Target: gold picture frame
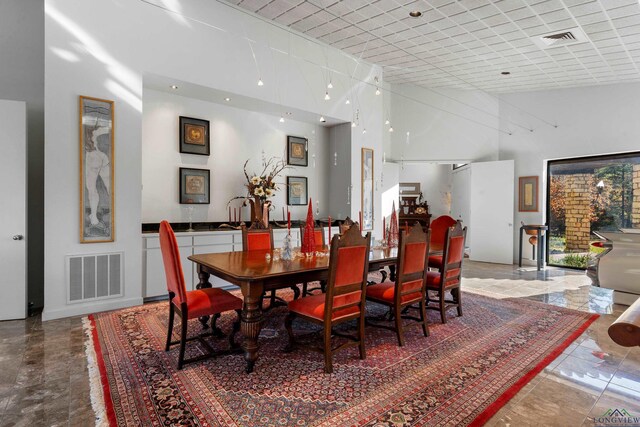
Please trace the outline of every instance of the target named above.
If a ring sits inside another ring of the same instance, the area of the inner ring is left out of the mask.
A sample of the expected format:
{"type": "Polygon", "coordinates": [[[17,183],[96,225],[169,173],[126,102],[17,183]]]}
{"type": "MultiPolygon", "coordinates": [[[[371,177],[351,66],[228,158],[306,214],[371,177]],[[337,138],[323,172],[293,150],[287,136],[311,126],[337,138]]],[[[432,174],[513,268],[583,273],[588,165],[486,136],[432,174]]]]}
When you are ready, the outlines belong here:
{"type": "Polygon", "coordinates": [[[114,101],[84,96],[79,96],[79,116],[80,204],[80,243],[92,243],[113,242],[115,237],[114,161],[114,135],[115,131],[114,114],[114,101]]]}
{"type": "Polygon", "coordinates": [[[374,150],[369,148],[361,148],[361,200],[362,222],[361,226],[363,231],[373,230],[374,226],[374,150]]]}
{"type": "Polygon", "coordinates": [[[526,176],[524,177],[519,177],[519,198],[518,207],[519,212],[538,212],[538,176],[526,176]]]}

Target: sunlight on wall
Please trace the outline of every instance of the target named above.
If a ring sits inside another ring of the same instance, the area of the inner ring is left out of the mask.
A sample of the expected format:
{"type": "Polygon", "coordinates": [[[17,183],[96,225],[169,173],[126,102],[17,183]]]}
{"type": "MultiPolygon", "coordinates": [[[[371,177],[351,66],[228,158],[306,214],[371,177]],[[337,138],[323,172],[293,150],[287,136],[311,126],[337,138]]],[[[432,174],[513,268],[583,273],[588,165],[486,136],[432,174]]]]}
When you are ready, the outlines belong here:
{"type": "Polygon", "coordinates": [[[179,0],[160,0],[166,10],[173,12],[170,16],[177,22],[191,29],[191,25],[183,15],[182,7],[179,2],[179,0]]]}
{"type": "Polygon", "coordinates": [[[53,47],[51,49],[52,52],[61,58],[69,62],[75,63],[80,61],[80,58],[74,53],[64,49],[53,47]]]}
{"type": "Polygon", "coordinates": [[[106,87],[116,95],[124,94],[125,100],[137,110],[141,112],[142,104],[141,98],[142,94],[142,80],[140,76],[125,66],[117,60],[110,54],[86,31],[61,13],[50,3],[45,3],[45,13],[62,27],[75,37],[81,42],[80,48],[86,53],[92,56],[98,61],[104,64],[112,77],[121,83],[107,81],[106,87]]]}

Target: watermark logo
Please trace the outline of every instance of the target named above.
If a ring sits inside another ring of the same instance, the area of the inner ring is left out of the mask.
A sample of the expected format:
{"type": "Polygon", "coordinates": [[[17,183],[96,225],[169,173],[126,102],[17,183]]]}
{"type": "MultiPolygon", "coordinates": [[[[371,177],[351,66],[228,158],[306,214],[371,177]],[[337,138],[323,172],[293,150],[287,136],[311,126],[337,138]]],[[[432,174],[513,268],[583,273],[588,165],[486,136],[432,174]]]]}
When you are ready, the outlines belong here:
{"type": "Polygon", "coordinates": [[[635,416],[628,412],[626,409],[610,408],[601,416],[594,419],[595,424],[601,426],[605,426],[609,427],[614,426],[622,426],[626,427],[633,426],[640,426],[640,416],[635,416]]]}

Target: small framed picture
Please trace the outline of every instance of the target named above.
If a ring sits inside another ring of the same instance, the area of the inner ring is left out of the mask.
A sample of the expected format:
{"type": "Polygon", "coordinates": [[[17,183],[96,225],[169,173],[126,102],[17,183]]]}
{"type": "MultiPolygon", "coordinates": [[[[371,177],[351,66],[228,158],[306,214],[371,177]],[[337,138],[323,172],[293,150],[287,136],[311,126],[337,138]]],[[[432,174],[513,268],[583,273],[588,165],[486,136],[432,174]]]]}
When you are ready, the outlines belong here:
{"type": "Polygon", "coordinates": [[[297,166],[308,166],[308,152],[307,148],[308,140],[305,138],[293,136],[287,136],[287,164],[297,166]]]}
{"type": "Polygon", "coordinates": [[[519,177],[519,212],[538,212],[538,176],[528,176],[524,177],[519,177]]]}
{"type": "Polygon", "coordinates": [[[210,156],[210,125],[208,120],[205,120],[180,116],[179,119],[179,127],[180,153],[184,153],[210,156]]]}
{"type": "Polygon", "coordinates": [[[179,198],[181,204],[210,204],[210,171],[206,169],[180,168],[179,172],[180,182],[180,191],[179,198]]]}
{"type": "Polygon", "coordinates": [[[306,205],[308,201],[307,188],[307,177],[287,176],[287,205],[306,205]]]}

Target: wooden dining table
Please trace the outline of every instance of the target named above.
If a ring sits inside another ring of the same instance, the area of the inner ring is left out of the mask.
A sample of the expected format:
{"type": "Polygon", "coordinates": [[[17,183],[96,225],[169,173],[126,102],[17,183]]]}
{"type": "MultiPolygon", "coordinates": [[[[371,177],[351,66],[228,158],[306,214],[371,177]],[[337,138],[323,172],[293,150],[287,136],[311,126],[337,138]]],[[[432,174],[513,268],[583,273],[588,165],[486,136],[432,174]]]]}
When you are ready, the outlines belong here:
{"type": "MultiPolygon", "coordinates": [[[[263,319],[263,313],[261,303],[264,292],[274,289],[288,288],[299,283],[323,280],[327,279],[329,262],[328,247],[317,249],[326,256],[297,257],[292,260],[279,260],[274,251],[240,251],[192,255],[187,258],[196,263],[199,278],[198,289],[213,287],[209,281],[210,275],[214,275],[235,285],[241,289],[243,300],[241,319],[241,332],[244,337],[242,346],[246,363],[246,372],[251,374],[258,358],[258,340],[263,319]]],[[[373,249],[369,252],[369,271],[377,271],[385,267],[390,267],[392,281],[397,257],[397,248],[373,249]]]]}

